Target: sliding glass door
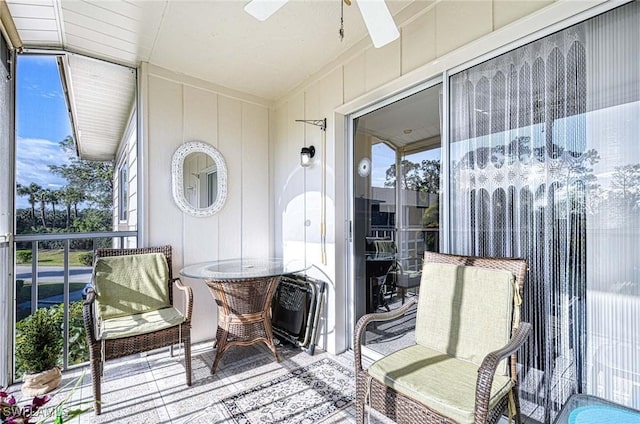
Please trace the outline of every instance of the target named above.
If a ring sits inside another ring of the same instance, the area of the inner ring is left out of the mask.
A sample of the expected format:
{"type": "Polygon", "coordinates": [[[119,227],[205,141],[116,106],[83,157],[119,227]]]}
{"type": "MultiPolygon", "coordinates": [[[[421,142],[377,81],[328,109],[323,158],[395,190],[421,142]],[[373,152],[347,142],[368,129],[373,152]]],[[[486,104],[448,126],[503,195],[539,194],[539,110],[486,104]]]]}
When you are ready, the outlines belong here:
{"type": "MultiPolygon", "coordinates": [[[[355,320],[367,313],[392,310],[405,303],[407,299],[417,294],[424,250],[438,251],[440,240],[439,209],[441,144],[440,110],[441,84],[437,84],[354,119],[354,161],[353,165],[354,199],[353,241],[355,286],[355,320]]],[[[412,330],[415,325],[415,314],[411,313],[400,320],[378,325],[367,330],[367,347],[378,353],[394,350],[403,345],[412,343],[412,330]]]]}
{"type": "Polygon", "coordinates": [[[488,256],[518,256],[528,258],[530,269],[525,289],[523,318],[534,325],[534,333],[522,354],[521,399],[531,415],[548,422],[570,394],[579,391],[594,394],[640,409],[640,167],[640,4],[634,2],[495,58],[450,77],[451,250],[455,253],[488,256]]]}

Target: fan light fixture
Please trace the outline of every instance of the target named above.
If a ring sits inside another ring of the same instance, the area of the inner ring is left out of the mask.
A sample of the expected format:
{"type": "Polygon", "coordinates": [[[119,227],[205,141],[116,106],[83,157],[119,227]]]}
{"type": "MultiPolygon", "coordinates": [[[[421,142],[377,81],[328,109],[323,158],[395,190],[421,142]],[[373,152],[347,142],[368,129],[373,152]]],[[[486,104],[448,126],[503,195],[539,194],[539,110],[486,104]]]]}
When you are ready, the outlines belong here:
{"type": "Polygon", "coordinates": [[[286,4],[288,0],[254,0],[245,5],[244,10],[251,15],[260,21],[264,21],[286,4]]]}
{"type": "MultiPolygon", "coordinates": [[[[379,48],[391,42],[399,37],[399,32],[384,0],[356,0],[366,26],[374,46],[374,47],[379,48]]],[[[260,21],[264,21],[282,7],[289,0],[251,0],[244,8],[245,11],[253,16],[260,21]]],[[[341,20],[341,27],[339,32],[341,41],[344,33],[341,20]]],[[[351,5],[351,0],[339,0],[345,2],[347,5],[351,5]]]]}

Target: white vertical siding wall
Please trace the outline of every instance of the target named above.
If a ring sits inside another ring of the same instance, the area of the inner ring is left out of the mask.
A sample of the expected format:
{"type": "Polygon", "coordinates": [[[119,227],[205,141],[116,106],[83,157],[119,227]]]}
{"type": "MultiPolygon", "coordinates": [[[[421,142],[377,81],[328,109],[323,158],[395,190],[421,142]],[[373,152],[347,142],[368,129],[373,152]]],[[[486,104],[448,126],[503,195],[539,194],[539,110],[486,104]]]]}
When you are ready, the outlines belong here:
{"type": "MultiPolygon", "coordinates": [[[[318,267],[309,273],[330,283],[319,344],[331,352],[338,352],[346,348],[347,314],[345,298],[349,284],[345,279],[348,227],[345,202],[348,191],[345,167],[347,160],[344,115],[432,77],[519,38],[566,19],[603,1],[501,0],[442,0],[434,3],[418,2],[402,11],[395,19],[401,30],[401,38],[381,49],[374,49],[366,39],[274,104],[150,65],[142,66],[141,78],[144,131],[145,236],[144,245],[172,244],[174,251],[174,269],[176,273],[185,264],[212,259],[251,255],[275,254],[290,259],[302,259],[318,267]],[[207,218],[194,218],[184,214],[175,206],[171,197],[170,161],[176,147],[189,140],[205,141],[220,150],[228,166],[228,198],[225,206],[217,215],[207,218]],[[315,166],[305,169],[299,167],[299,151],[305,145],[316,146],[315,166]],[[326,140],[318,127],[295,122],[296,119],[319,119],[328,118],[326,140]],[[326,263],[322,263],[320,230],[323,216],[326,221],[326,263]],[[327,165],[324,173],[319,164],[327,165]]],[[[212,339],[215,331],[214,304],[207,290],[199,281],[185,281],[193,287],[196,295],[193,340],[212,339]]]]}
{"type": "MultiPolygon", "coordinates": [[[[120,144],[114,165],[113,204],[113,231],[134,231],[137,227],[137,161],[137,125],[136,112],[133,111],[126,130],[120,144]],[[120,221],[120,207],[119,196],[121,184],[128,184],[128,206],[127,221],[120,221]],[[127,173],[128,181],[124,182],[120,181],[119,167],[123,161],[126,161],[128,168],[127,173]]],[[[127,248],[136,246],[136,237],[129,237],[124,240],[124,245],[120,246],[120,239],[114,239],[114,246],[127,248]]]]}
{"type": "MultiPolygon", "coordinates": [[[[138,152],[137,145],[138,144],[137,137],[137,122],[136,115],[135,112],[132,121],[133,130],[131,135],[129,138],[127,147],[128,151],[128,171],[129,185],[128,192],[129,194],[127,222],[129,230],[136,230],[138,222],[138,163],[137,156],[138,152]]],[[[135,237],[130,237],[125,240],[125,247],[134,247],[137,245],[137,241],[135,237]]]]}
{"type": "MultiPolygon", "coordinates": [[[[144,67],[140,77],[146,79],[148,89],[143,101],[147,132],[145,139],[147,155],[146,159],[147,227],[145,245],[171,244],[173,248],[173,269],[175,276],[185,264],[241,256],[263,256],[272,254],[270,235],[272,221],[270,207],[271,191],[269,181],[269,108],[267,102],[217,87],[212,84],[180,75],[150,65],[144,67]],[[182,212],[173,202],[171,187],[171,160],[174,152],[181,144],[194,140],[203,141],[218,149],[224,158],[228,169],[228,197],[220,213],[210,217],[196,218],[182,212]]],[[[183,278],[183,282],[193,287],[194,295],[193,341],[214,339],[217,320],[215,303],[202,281],[183,278]]]]}
{"type": "Polygon", "coordinates": [[[346,298],[350,285],[345,279],[346,271],[348,221],[347,211],[348,177],[344,173],[347,159],[344,114],[350,113],[418,83],[439,76],[443,72],[548,26],[560,22],[601,3],[603,1],[558,2],[554,4],[553,0],[530,1],[478,0],[473,1],[443,0],[424,7],[409,7],[394,19],[402,31],[399,39],[380,49],[362,42],[277,102],[271,116],[272,134],[271,143],[273,166],[272,184],[274,199],[274,244],[277,253],[286,257],[302,259],[321,267],[326,276],[316,271],[309,271],[316,277],[330,280],[330,289],[320,342],[329,352],[339,352],[347,346],[346,333],[347,309],[346,298]],[[320,162],[326,163],[327,240],[328,264],[321,265],[319,237],[320,232],[318,210],[321,182],[320,162]],[[319,119],[328,117],[325,154],[319,151],[321,132],[315,127],[298,123],[295,119],[319,119]],[[316,147],[316,165],[305,170],[298,165],[301,146],[311,144],[316,147]]]}

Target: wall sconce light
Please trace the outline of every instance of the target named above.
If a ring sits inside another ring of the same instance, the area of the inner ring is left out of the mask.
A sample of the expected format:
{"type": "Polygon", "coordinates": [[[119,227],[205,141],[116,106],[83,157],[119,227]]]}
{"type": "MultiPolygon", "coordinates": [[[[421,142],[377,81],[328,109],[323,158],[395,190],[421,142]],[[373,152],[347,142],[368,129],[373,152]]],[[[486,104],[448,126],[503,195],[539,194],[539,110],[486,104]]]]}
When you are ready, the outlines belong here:
{"type": "Polygon", "coordinates": [[[303,167],[307,167],[311,166],[312,162],[311,160],[314,156],[315,154],[315,150],[314,146],[310,146],[308,147],[304,147],[301,149],[300,156],[300,165],[303,167]]]}

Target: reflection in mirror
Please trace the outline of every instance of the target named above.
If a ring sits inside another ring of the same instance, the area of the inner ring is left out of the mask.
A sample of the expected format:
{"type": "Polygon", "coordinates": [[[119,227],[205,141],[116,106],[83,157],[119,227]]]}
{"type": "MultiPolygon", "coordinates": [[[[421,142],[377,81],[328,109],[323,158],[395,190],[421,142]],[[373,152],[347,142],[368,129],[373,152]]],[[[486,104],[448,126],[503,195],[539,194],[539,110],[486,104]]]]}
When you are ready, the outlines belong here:
{"type": "Polygon", "coordinates": [[[183,187],[186,201],[194,208],[207,208],[213,204],[217,195],[217,170],[213,158],[201,152],[195,152],[190,154],[184,159],[183,168],[183,187]]]}
{"type": "Polygon", "coordinates": [[[194,216],[208,216],[214,214],[221,209],[226,198],[226,166],[224,160],[218,150],[206,143],[193,141],[181,145],[174,154],[172,164],[172,189],[175,202],[183,211],[194,216]]]}

